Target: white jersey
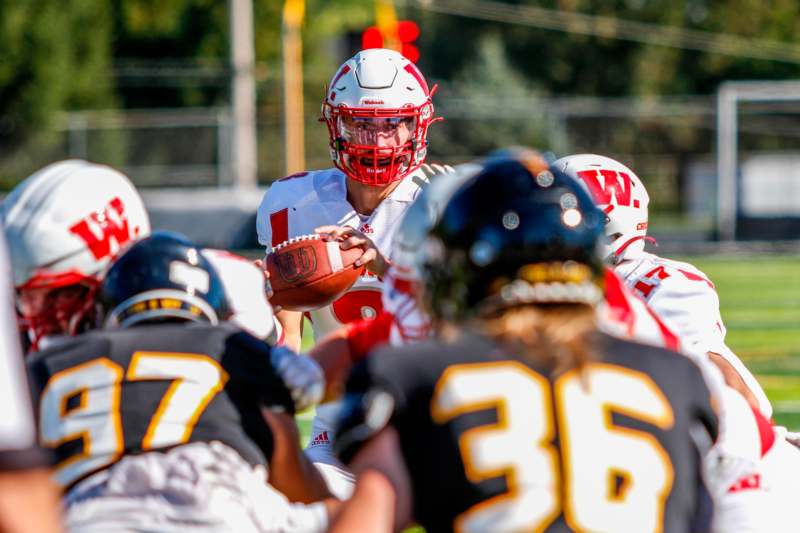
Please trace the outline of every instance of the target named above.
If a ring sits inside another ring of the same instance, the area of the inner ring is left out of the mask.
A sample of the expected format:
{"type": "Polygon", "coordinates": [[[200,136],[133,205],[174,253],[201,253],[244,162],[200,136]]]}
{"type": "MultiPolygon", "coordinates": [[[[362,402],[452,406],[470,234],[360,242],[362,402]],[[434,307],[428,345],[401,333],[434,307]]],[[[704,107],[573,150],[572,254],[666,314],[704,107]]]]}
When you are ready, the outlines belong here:
{"type": "Polygon", "coordinates": [[[164,451],[124,456],[119,462],[79,482],[65,496],[65,521],[68,530],[89,533],[105,533],[111,531],[147,531],[209,533],[312,533],[326,531],[328,524],[327,513],[323,502],[305,505],[291,503],[267,482],[267,472],[263,466],[251,466],[234,450],[217,441],[186,444],[164,451]]]}
{"type": "MultiPolygon", "coordinates": [[[[359,230],[372,240],[385,257],[391,257],[393,238],[405,212],[428,180],[423,170],[418,170],[406,176],[369,217],[358,214],[347,200],[346,176],[337,168],[296,174],[282,179],[273,184],[262,200],[257,216],[257,229],[259,241],[269,253],[273,247],[290,238],[314,233],[315,228],[325,225],[349,226],[359,230]]],[[[316,340],[348,323],[377,316],[382,307],[381,301],[382,281],[370,274],[365,274],[342,297],[328,306],[309,312],[316,340]]]]}
{"type": "Polygon", "coordinates": [[[266,298],[264,273],[248,260],[240,256],[223,250],[205,249],[201,252],[210,262],[221,277],[228,301],[233,313],[230,320],[256,337],[267,340],[272,340],[276,338],[276,322],[271,306],[266,298]]]}
{"type": "MultiPolygon", "coordinates": [[[[424,169],[418,169],[405,177],[386,199],[368,217],[357,213],[347,199],[346,177],[338,168],[300,173],[282,179],[273,184],[262,200],[257,216],[257,229],[259,241],[269,254],[273,247],[290,238],[314,233],[315,228],[325,225],[351,226],[368,236],[385,257],[391,257],[393,238],[406,211],[428,181],[424,169]]],[[[310,312],[309,317],[312,323],[315,338],[319,339],[349,323],[377,317],[382,310],[383,281],[370,274],[360,277],[344,295],[330,305],[310,312]]],[[[312,429],[312,440],[307,449],[308,456],[321,471],[333,493],[340,498],[348,498],[352,490],[353,478],[332,454],[329,440],[330,430],[338,414],[338,402],[318,406],[312,429]]]]}
{"type": "Polygon", "coordinates": [[[4,468],[7,458],[9,467],[14,467],[14,454],[34,447],[36,442],[33,412],[27,387],[16,317],[14,309],[14,293],[8,255],[3,232],[0,231],[0,304],[0,413],[0,469],[4,468]]]}
{"type": "Polygon", "coordinates": [[[772,414],[772,406],[759,383],[738,357],[725,344],[726,330],[719,311],[719,299],[713,284],[704,273],[688,263],[665,259],[649,253],[643,253],[639,258],[623,261],[614,270],[633,291],[643,298],[656,314],[673,328],[687,349],[696,352],[713,352],[722,356],[733,366],[756,397],[762,414],[769,419],[772,414]]]}

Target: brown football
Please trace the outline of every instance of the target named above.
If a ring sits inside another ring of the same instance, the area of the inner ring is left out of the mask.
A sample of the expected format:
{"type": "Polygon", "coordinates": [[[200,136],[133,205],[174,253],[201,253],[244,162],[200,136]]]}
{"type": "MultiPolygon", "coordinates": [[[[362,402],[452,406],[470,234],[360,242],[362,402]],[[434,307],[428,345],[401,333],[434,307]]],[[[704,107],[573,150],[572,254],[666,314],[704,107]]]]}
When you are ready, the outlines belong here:
{"type": "Polygon", "coordinates": [[[272,252],[266,257],[266,267],[269,272],[273,295],[269,302],[286,310],[307,311],[323,307],[333,302],[349,289],[364,272],[364,266],[356,268],[352,265],[363,253],[359,247],[343,251],[337,241],[324,241],[317,235],[305,235],[290,239],[274,247],[272,252]]]}

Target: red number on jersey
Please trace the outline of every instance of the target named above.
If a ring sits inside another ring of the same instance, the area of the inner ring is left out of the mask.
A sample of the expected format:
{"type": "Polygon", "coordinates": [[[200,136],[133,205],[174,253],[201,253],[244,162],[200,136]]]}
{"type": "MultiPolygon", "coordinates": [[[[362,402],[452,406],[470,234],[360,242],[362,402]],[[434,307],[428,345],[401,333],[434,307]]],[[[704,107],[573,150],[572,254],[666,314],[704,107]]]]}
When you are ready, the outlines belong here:
{"type": "Polygon", "coordinates": [[[359,321],[363,319],[374,319],[382,309],[382,294],[380,290],[363,288],[350,291],[346,293],[332,304],[331,308],[334,316],[338,321],[344,324],[359,321]]]}
{"type": "Polygon", "coordinates": [[[652,291],[661,281],[671,276],[670,275],[663,266],[659,266],[647,273],[635,284],[634,288],[646,299],[647,299],[652,291]],[[648,284],[645,280],[652,282],[648,284]]]}

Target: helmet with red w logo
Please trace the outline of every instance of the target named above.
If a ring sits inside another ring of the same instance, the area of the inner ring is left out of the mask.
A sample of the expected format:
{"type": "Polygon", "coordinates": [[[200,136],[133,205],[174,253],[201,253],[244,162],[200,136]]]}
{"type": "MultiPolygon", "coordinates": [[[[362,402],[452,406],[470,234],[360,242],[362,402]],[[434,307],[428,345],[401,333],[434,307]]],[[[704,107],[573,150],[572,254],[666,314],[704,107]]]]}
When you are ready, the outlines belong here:
{"type": "Polygon", "coordinates": [[[436,121],[431,98],[435,88],[430,91],[422,74],[414,64],[397,52],[386,49],[367,49],[358,53],[342,65],[332,79],[322,105],[322,121],[326,122],[329,131],[331,156],[335,166],[352,179],[372,186],[384,186],[409,174],[423,163],[427,154],[427,134],[430,124],[436,121]]]}
{"type": "Polygon", "coordinates": [[[642,254],[644,250],[645,240],[653,240],[647,236],[649,195],[637,175],[625,165],[611,158],[593,154],[577,154],[564,157],[556,161],[554,166],[584,185],[591,194],[595,202],[606,215],[606,234],[610,240],[606,251],[608,259],[614,264],[626,259],[632,259],[642,254]]]}
{"type": "Polygon", "coordinates": [[[79,160],[68,160],[49,165],[30,176],[16,187],[2,204],[2,216],[13,268],[13,279],[18,295],[18,309],[25,326],[29,328],[34,343],[47,334],[76,334],[90,310],[100,274],[110,261],[129,241],[148,235],[150,231],[149,218],[139,195],[127,177],[112,168],[79,160]]]}

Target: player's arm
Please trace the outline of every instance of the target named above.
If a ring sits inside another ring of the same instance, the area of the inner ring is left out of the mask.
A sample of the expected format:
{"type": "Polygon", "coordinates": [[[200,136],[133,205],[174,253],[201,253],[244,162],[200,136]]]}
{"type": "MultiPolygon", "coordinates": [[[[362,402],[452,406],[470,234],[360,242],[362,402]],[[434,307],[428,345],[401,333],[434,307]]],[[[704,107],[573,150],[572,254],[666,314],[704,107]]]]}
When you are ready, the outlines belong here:
{"type": "Polygon", "coordinates": [[[270,463],[269,481],[274,487],[285,495],[289,500],[294,502],[309,503],[332,497],[324,480],[318,471],[302,452],[297,426],[292,416],[263,409],[262,413],[269,426],[273,436],[273,451],[270,463]]]}
{"type": "MultiPolygon", "coordinates": [[[[272,247],[288,238],[288,206],[292,202],[283,196],[287,194],[286,189],[281,189],[282,182],[278,181],[265,194],[259,207],[257,213],[256,227],[259,243],[264,246],[267,255],[271,252],[272,247]]],[[[279,327],[282,331],[282,344],[297,352],[300,350],[302,339],[303,316],[301,312],[276,309],[275,317],[279,327]]],[[[254,263],[266,273],[266,260],[260,260],[254,263]]]]}
{"type": "Polygon", "coordinates": [[[235,331],[226,341],[226,352],[221,360],[230,377],[227,385],[243,417],[243,423],[248,427],[269,460],[269,482],[292,501],[306,503],[319,500],[330,496],[324,481],[302,452],[297,428],[293,416],[297,409],[304,409],[320,399],[324,386],[322,372],[314,361],[305,356],[299,356],[285,347],[273,347],[245,332],[235,331]]]}
{"type": "Polygon", "coordinates": [[[11,533],[21,533],[34,532],[49,533],[62,531],[60,519],[60,492],[53,482],[51,471],[45,467],[25,470],[0,472],[0,531],[11,533]]]}
{"type": "Polygon", "coordinates": [[[339,397],[343,392],[345,381],[355,363],[366,357],[373,348],[388,342],[390,329],[393,316],[383,309],[374,320],[363,320],[349,324],[333,332],[316,345],[308,354],[320,364],[325,376],[326,386],[324,401],[329,401],[339,397]]]}
{"type": "Polygon", "coordinates": [[[287,347],[296,352],[300,351],[302,343],[303,327],[303,313],[298,311],[282,310],[275,315],[283,332],[283,341],[282,345],[287,347]]]}
{"type": "Polygon", "coordinates": [[[700,277],[684,279],[685,275],[679,270],[662,281],[660,287],[647,302],[660,316],[665,317],[668,322],[676,325],[681,337],[681,341],[690,349],[707,353],[710,359],[719,369],[727,385],[738,392],[755,408],[760,408],[758,398],[740,373],[721,353],[725,349],[724,336],[719,316],[719,299],[709,280],[700,277]]]}
{"type": "Polygon", "coordinates": [[[744,397],[752,408],[757,410],[760,409],[759,402],[755,395],[747,385],[742,377],[736,369],[721,355],[710,350],[708,353],[709,358],[718,368],[722,374],[726,384],[744,397]]]}
{"type": "Polygon", "coordinates": [[[54,483],[50,469],[51,456],[37,446],[35,432],[35,417],[30,401],[31,397],[38,401],[38,381],[33,371],[29,382],[23,369],[22,357],[13,328],[9,327],[6,336],[0,336],[0,404],[3,414],[0,423],[0,532],[27,532],[32,531],[49,533],[62,530],[60,523],[60,490],[54,483]],[[28,382],[31,386],[29,396],[28,382]]]}
{"type": "Polygon", "coordinates": [[[344,503],[329,531],[333,533],[341,533],[354,531],[389,532],[398,530],[409,525],[412,520],[411,511],[412,499],[410,478],[400,449],[399,438],[395,429],[389,425],[374,436],[357,452],[350,465],[357,477],[356,487],[350,500],[344,503]]]}

